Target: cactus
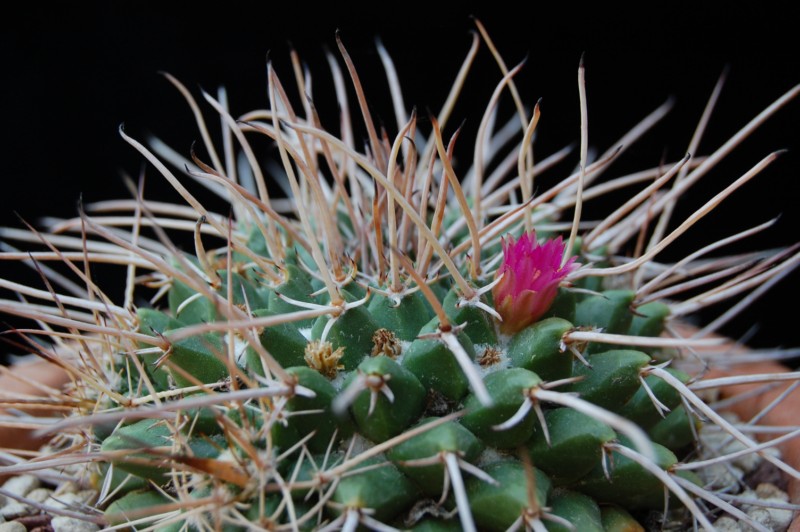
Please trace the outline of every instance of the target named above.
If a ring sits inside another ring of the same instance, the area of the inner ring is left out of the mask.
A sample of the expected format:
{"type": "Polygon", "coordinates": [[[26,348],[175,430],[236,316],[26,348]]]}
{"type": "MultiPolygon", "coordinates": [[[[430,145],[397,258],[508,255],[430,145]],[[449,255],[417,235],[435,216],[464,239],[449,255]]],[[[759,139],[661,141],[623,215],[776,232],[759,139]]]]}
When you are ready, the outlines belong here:
{"type": "MultiPolygon", "coordinates": [[[[88,210],[57,227],[78,237],[35,234],[48,248],[32,255],[36,263],[62,260],[83,288],[38,265],[48,281],[44,290],[4,283],[45,306],[2,300],[0,311],[40,322],[41,332],[18,331],[21,342],[68,373],[72,384],[42,401],[42,405],[62,404],[67,416],[38,422],[56,456],[0,468],[15,473],[70,466],[72,476],[100,491],[95,505],[105,523],[165,530],[345,529],[594,530],[638,529],[657,512],[711,529],[714,517],[726,512],[761,530],[765,528],[703,486],[690,463],[702,444],[697,432],[718,429],[752,449],[756,442],[717,414],[693,389],[692,352],[719,343],[714,337],[683,338],[670,324],[724,297],[730,300],[790,270],[799,260],[790,250],[707,260],[708,245],[675,263],[658,263],[658,253],[778,156],[770,154],[666,235],[671,210],[684,192],[708,169],[691,157],[641,173],[651,182],[597,224],[581,220],[581,204],[601,189],[598,179],[615,155],[589,162],[584,134],[576,171],[543,189],[531,145],[540,109],[517,111],[523,124],[509,152],[495,143],[490,119],[480,125],[473,168],[459,168],[453,161],[448,107],[424,120],[399,108],[399,132],[378,131],[365,103],[355,66],[338,40],[342,57],[358,93],[368,146],[355,149],[346,119],[337,135],[321,127],[309,100],[298,110],[270,65],[269,108],[234,119],[219,100],[203,95],[223,121],[223,135],[239,144],[242,156],[223,154],[207,139],[205,117],[196,115],[205,142],[184,161],[119,132],[172,185],[187,205],[167,205],[146,199],[139,189],[132,200],[116,204],[124,229],[88,210]],[[93,263],[111,263],[126,270],[125,301],[113,302],[91,280],[93,263]],[[208,210],[190,189],[191,180],[204,184],[229,204],[230,214],[208,210]],[[260,167],[249,139],[263,136],[273,142],[280,166],[260,167]],[[674,298],[695,285],[693,279],[705,280],[706,291],[684,302],[674,298]],[[277,196],[276,181],[289,193],[289,201],[277,196]],[[487,176],[490,165],[502,174],[503,180],[487,176]]],[[[498,91],[514,91],[513,76],[502,63],[498,91]]],[[[773,114],[799,91],[793,90],[764,113],[773,114]]],[[[168,77],[194,108],[198,105],[176,78],[168,77]]],[[[633,179],[623,175],[602,186],[621,187],[633,179]]],[[[702,164],[711,164],[729,148],[723,146],[702,164]]],[[[763,458],[790,470],[777,456],[763,458]]],[[[8,251],[3,258],[28,260],[8,251]]],[[[481,39],[491,42],[478,21],[481,39]]]]}

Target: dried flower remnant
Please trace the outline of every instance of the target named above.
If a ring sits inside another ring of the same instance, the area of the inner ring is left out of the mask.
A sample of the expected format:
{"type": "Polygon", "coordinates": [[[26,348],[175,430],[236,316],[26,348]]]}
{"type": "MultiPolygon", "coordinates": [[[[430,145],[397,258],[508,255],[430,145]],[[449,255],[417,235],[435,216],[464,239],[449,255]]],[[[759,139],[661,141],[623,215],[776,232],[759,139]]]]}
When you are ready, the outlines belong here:
{"type": "Polygon", "coordinates": [[[330,378],[334,378],[339,370],[344,369],[343,365],[338,363],[344,353],[344,348],[340,347],[333,351],[332,343],[325,341],[313,340],[307,344],[305,351],[305,360],[309,367],[316,370],[326,377],[330,378]]]}
{"type": "Polygon", "coordinates": [[[500,328],[503,333],[510,334],[520,331],[540,318],[550,307],[556,295],[560,282],[578,267],[574,255],[562,264],[565,246],[561,236],[546,241],[542,244],[538,244],[535,231],[523,233],[517,241],[511,234],[502,240],[503,260],[495,276],[501,280],[492,289],[496,309],[502,318],[500,328]]]}
{"type": "Polygon", "coordinates": [[[375,356],[384,355],[392,359],[396,359],[402,352],[402,347],[395,333],[388,329],[385,328],[381,328],[376,330],[372,337],[373,347],[371,352],[371,356],[375,356]]]}
{"type": "Polygon", "coordinates": [[[485,368],[493,366],[501,361],[501,352],[496,348],[490,346],[486,348],[478,359],[478,363],[481,367],[485,368]]]}

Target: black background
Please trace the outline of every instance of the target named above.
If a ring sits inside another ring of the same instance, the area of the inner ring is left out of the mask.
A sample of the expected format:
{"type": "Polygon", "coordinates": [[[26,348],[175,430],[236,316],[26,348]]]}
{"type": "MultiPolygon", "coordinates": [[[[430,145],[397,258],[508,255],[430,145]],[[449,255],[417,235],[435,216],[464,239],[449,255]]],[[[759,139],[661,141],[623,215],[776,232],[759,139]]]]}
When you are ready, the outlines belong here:
{"type": "MultiPolygon", "coordinates": [[[[585,52],[591,146],[603,151],[614,144],[631,126],[671,96],[676,101],[672,113],[643,141],[633,146],[612,173],[657,165],[663,159],[673,161],[684,153],[709,94],[723,69],[729,69],[727,84],[699,152],[710,153],[771,102],[800,82],[800,70],[790,15],[765,9],[737,9],[709,3],[648,2],[645,10],[607,4],[592,8],[527,4],[528,13],[496,3],[473,9],[437,9],[430,3],[374,3],[367,9],[329,3],[321,8],[310,3],[230,2],[213,6],[120,1],[54,7],[19,5],[16,14],[3,13],[0,39],[1,183],[0,212],[2,225],[20,226],[14,212],[34,223],[42,216],[73,216],[81,193],[85,201],[128,196],[119,175],[137,175],[143,166],[140,156],[120,138],[116,129],[124,122],[127,133],[141,140],[154,133],[185,154],[198,138],[188,106],[158,72],[169,71],[199,95],[199,88],[214,93],[219,85],[226,85],[234,115],[266,106],[266,63],[268,55],[286,85],[293,87],[288,53],[293,47],[316,75],[315,101],[330,129],[336,130],[336,105],[323,95],[329,84],[323,48],[335,50],[334,33],[338,29],[361,74],[373,110],[393,134],[396,129],[374,40],[379,35],[395,61],[409,106],[438,110],[470,44],[474,15],[483,22],[509,65],[526,60],[517,82],[528,104],[542,97],[542,114],[536,148],[539,158],[579,138],[577,65],[585,52]]],[[[693,191],[682,214],[686,215],[773,150],[788,148],[788,153],[723,205],[713,221],[700,225],[665,254],[668,259],[696,246],[693,240],[708,242],[783,214],[775,228],[750,243],[753,248],[797,243],[798,197],[794,184],[800,176],[799,100],[771,119],[693,191]]],[[[723,331],[739,338],[755,323],[758,327],[748,341],[755,346],[796,345],[794,308],[798,295],[795,273],[723,331]]],[[[501,76],[484,47],[468,80],[464,103],[457,108],[449,130],[464,120],[465,130],[477,128],[484,105],[501,76]]],[[[151,197],[175,197],[150,168],[146,194],[151,197]]]]}

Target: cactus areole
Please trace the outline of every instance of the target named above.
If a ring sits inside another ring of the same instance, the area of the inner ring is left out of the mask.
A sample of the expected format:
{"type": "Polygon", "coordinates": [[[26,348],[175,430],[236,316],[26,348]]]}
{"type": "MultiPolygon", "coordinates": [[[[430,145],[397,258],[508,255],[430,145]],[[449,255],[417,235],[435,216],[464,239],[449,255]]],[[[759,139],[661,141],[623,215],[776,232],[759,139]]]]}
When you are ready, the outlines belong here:
{"type": "MultiPolygon", "coordinates": [[[[340,57],[330,62],[341,110],[360,109],[329,130],[306,98],[312,80],[301,68],[283,78],[269,65],[266,109],[232,117],[223,99],[206,94],[200,102],[175,77],[166,76],[195,110],[201,142],[187,155],[120,133],[182,197],[183,203],[167,204],[140,191],[131,200],[88,206],[79,216],[30,235],[3,229],[2,240],[22,240],[34,253],[1,252],[3,260],[35,260],[47,286],[25,287],[3,279],[27,300],[1,300],[0,311],[39,322],[39,333],[19,331],[20,342],[69,373],[70,384],[62,390],[49,389],[40,404],[65,415],[36,420],[37,433],[52,436],[46,449],[0,466],[0,475],[57,471],[97,493],[86,521],[151,530],[191,531],[411,529],[428,530],[604,530],[639,530],[652,521],[710,528],[723,513],[763,530],[726,498],[716,496],[692,461],[705,454],[697,435],[709,430],[726,433],[746,449],[757,443],[719,415],[692,388],[691,352],[716,340],[675,336],[669,322],[720,300],[735,301],[796,265],[794,250],[754,253],[745,259],[713,255],[708,241],[679,263],[659,262],[660,251],[776,158],[768,155],[685,220],[669,220],[683,192],[731,147],[727,143],[702,160],[654,161],[653,168],[611,178],[606,171],[617,152],[588,161],[585,119],[580,153],[532,154],[540,109],[519,107],[506,126],[495,128],[496,98],[517,95],[512,74],[499,62],[496,91],[478,128],[473,167],[456,165],[451,138],[459,121],[449,105],[423,121],[397,104],[397,130],[378,129],[355,66],[337,35],[340,57]],[[93,264],[113,264],[127,272],[124,301],[112,301],[92,279],[93,264]],[[581,219],[583,201],[626,186],[635,188],[628,200],[596,220],[581,219]],[[201,184],[228,204],[216,213],[194,194],[201,184]],[[221,121],[224,146],[216,146],[207,131],[221,121]],[[364,142],[352,140],[356,120],[367,126],[364,142]],[[272,150],[262,154],[253,139],[272,142],[272,150]],[[357,97],[351,102],[344,84],[348,75],[357,97]],[[276,182],[290,197],[276,199],[276,182]],[[579,171],[558,171],[562,160],[579,171]],[[680,298],[691,287],[691,301],[680,298]]],[[[463,68],[468,71],[479,48],[494,48],[481,23],[463,68]]],[[[631,142],[664,115],[666,106],[649,115],[635,130],[631,142]]],[[[792,99],[795,89],[762,113],[761,122],[792,99]]],[[[391,100],[402,103],[400,86],[390,74],[391,100]]],[[[579,85],[581,116],[587,113],[581,63],[579,85]]],[[[765,452],[764,459],[788,471],[779,458],[765,452]]],[[[752,121],[742,131],[751,135],[760,121],[752,121]]],[[[456,82],[452,97],[467,89],[456,82]]],[[[35,423],[20,412],[18,423],[35,423]]]]}

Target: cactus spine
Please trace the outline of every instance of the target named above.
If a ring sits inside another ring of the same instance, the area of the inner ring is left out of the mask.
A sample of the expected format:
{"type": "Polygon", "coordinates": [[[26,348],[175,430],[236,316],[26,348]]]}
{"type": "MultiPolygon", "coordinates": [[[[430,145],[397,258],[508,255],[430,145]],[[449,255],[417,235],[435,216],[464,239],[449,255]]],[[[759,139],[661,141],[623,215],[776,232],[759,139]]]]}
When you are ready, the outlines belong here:
{"type": "MultiPolygon", "coordinates": [[[[39,321],[51,344],[20,332],[32,351],[58,362],[73,381],[63,392],[53,390],[48,400],[70,406],[67,417],[42,426],[58,456],[0,468],[0,472],[35,472],[83,460],[80,479],[101,491],[96,505],[109,525],[133,523],[140,529],[179,530],[333,529],[594,530],[640,529],[649,513],[666,510],[708,528],[720,510],[763,528],[709,491],[688,464],[698,445],[697,432],[713,426],[752,449],[756,442],[720,417],[691,389],[694,376],[681,367],[695,349],[716,345],[715,338],[680,338],[670,322],[721,297],[734,298],[794,267],[799,257],[788,252],[706,261],[707,247],[675,264],[658,263],[658,253],[713,207],[777,158],[769,155],[668,234],[662,228],[679,196],[707,170],[690,158],[602,183],[597,180],[617,154],[589,161],[584,127],[577,171],[544,188],[539,173],[568,152],[534,163],[532,141],[540,111],[519,111],[522,126],[509,149],[487,119],[480,125],[473,168],[460,168],[453,162],[448,108],[424,121],[398,108],[401,125],[394,136],[374,126],[353,64],[339,41],[368,133],[366,149],[356,150],[347,119],[336,135],[319,124],[310,101],[296,110],[275,71],[269,67],[269,109],[233,118],[221,102],[203,95],[223,121],[223,135],[238,144],[243,156],[223,154],[208,140],[186,161],[150,148],[121,131],[121,135],[171,183],[187,205],[165,205],[140,196],[107,208],[118,212],[115,221],[91,212],[60,224],[59,231],[77,231],[79,237],[42,236],[54,245],[35,257],[63,261],[86,288],[72,296],[54,275],[46,290],[25,289],[24,296],[50,301],[46,309],[4,300],[0,310],[39,321]],[[605,187],[622,187],[636,180],[650,180],[626,203],[595,224],[580,219],[581,205],[605,187]],[[112,303],[93,282],[84,261],[127,267],[126,301],[112,303]],[[204,184],[230,204],[231,215],[209,211],[190,190],[190,180],[204,184]],[[249,139],[264,136],[274,143],[280,167],[261,168],[249,139]],[[710,287],[687,303],[674,299],[703,275],[710,287]],[[188,235],[195,249],[181,252],[173,240],[188,235]],[[291,193],[289,201],[274,197],[276,181],[291,193]],[[134,296],[134,288],[153,296],[147,305],[134,296]]],[[[515,92],[512,74],[503,66],[498,92],[515,92]]],[[[167,77],[195,107],[198,103],[175,78],[167,77]]],[[[767,111],[772,114],[797,93],[795,89],[767,111]]],[[[206,118],[196,115],[205,140],[206,118]]],[[[786,470],[779,458],[764,456],[786,470]]]]}

